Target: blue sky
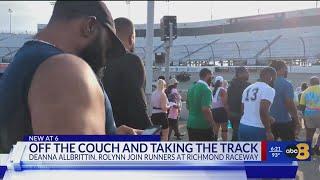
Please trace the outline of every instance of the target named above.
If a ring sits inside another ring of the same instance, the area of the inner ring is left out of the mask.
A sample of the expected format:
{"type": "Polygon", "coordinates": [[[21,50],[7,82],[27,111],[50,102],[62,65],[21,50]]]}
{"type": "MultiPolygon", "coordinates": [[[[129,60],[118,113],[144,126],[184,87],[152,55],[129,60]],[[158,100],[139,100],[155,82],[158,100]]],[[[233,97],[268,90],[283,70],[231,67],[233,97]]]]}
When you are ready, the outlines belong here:
{"type": "MultiPolygon", "coordinates": [[[[168,1],[170,2],[162,1],[155,1],[155,23],[159,23],[162,16],[167,15],[176,15],[178,22],[192,22],[219,19],[234,17],[253,15],[258,15],[258,8],[261,15],[262,14],[277,12],[311,8],[316,7],[316,1],[213,1],[168,1]]],[[[8,10],[9,8],[13,10],[12,17],[12,31],[21,33],[26,31],[31,32],[36,32],[37,24],[41,23],[43,24],[47,23],[52,12],[53,7],[50,3],[51,1],[0,1],[0,32],[9,32],[9,15],[8,10]]],[[[134,23],[138,24],[142,24],[146,22],[146,16],[147,2],[143,1],[130,1],[130,6],[124,1],[105,1],[114,18],[121,17],[128,17],[133,20],[134,23]]]]}

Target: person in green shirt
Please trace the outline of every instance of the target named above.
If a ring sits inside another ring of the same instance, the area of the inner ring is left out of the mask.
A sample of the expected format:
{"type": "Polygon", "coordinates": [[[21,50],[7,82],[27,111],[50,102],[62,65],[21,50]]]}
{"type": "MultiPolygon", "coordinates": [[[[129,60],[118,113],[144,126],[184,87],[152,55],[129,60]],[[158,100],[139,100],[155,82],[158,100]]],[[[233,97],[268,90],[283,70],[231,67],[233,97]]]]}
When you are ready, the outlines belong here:
{"type": "Polygon", "coordinates": [[[212,78],[212,73],[208,68],[204,68],[199,72],[200,80],[193,84],[191,88],[188,90],[187,97],[187,108],[189,111],[187,126],[188,131],[189,141],[212,141],[217,140],[216,131],[217,133],[217,127],[213,119],[211,110],[212,98],[212,92],[209,86],[211,82],[212,78]]]}

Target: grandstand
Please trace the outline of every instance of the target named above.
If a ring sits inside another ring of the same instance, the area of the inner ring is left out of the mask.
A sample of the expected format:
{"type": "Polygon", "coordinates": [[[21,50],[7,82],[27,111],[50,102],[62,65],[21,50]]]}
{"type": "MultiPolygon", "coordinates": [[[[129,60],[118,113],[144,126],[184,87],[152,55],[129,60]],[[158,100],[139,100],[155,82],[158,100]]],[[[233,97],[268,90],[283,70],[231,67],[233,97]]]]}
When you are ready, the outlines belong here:
{"type": "MultiPolygon", "coordinates": [[[[290,65],[290,72],[299,74],[308,73],[317,73],[320,69],[319,63],[320,53],[320,9],[316,8],[309,9],[252,16],[198,22],[186,23],[178,23],[178,38],[173,41],[170,57],[171,71],[173,74],[183,71],[189,72],[193,74],[199,72],[197,66],[208,66],[217,73],[221,73],[228,77],[231,77],[231,71],[229,67],[243,65],[255,67],[252,71],[253,73],[273,59],[280,59],[288,61],[290,65]]],[[[16,51],[26,41],[32,38],[32,35],[26,34],[0,34],[0,60],[3,62],[10,62],[16,51]]],[[[145,61],[145,34],[146,36],[145,24],[136,24],[136,53],[145,61]]],[[[160,36],[159,24],[155,24],[154,53],[158,53],[165,52],[160,36]]],[[[164,72],[162,65],[155,64],[154,77],[164,72]]],[[[38,24],[38,31],[44,28],[46,24],[38,24]]],[[[300,80],[297,80],[296,84],[300,84],[300,80]]],[[[297,77],[297,79],[306,79],[297,77]]]]}
{"type": "MultiPolygon", "coordinates": [[[[318,63],[318,58],[320,50],[318,43],[320,38],[320,23],[318,20],[320,16],[320,10],[316,8],[310,9],[253,16],[192,23],[182,23],[178,24],[178,37],[173,43],[172,53],[170,59],[174,65],[190,65],[194,64],[211,65],[218,65],[220,64],[215,62],[226,61],[220,65],[261,65],[267,64],[270,59],[282,59],[290,61],[294,65],[303,65],[307,63],[315,64],[318,63]]],[[[144,55],[144,50],[143,46],[145,41],[145,25],[136,25],[137,43],[137,52],[143,59],[144,55]]],[[[160,40],[159,24],[155,25],[155,34],[154,43],[157,53],[165,51],[160,40]]]]}
{"type": "Polygon", "coordinates": [[[27,34],[14,34],[4,33],[0,33],[0,56],[1,62],[10,62],[17,51],[25,42],[31,39],[33,35],[27,34]]]}

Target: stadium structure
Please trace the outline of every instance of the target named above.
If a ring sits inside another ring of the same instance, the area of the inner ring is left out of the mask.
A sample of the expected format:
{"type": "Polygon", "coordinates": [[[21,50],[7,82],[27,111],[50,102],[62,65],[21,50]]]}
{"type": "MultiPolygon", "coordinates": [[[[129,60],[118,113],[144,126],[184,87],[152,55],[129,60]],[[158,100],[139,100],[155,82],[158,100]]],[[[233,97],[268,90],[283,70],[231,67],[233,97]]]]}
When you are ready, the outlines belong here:
{"type": "MultiPolygon", "coordinates": [[[[316,8],[252,16],[232,18],[217,20],[188,23],[178,23],[178,38],[173,41],[170,57],[170,72],[174,74],[180,72],[197,73],[204,66],[211,68],[214,72],[223,74],[230,79],[234,66],[245,65],[254,73],[269,63],[270,60],[279,59],[287,61],[289,65],[289,70],[293,76],[290,78],[298,83],[302,80],[308,80],[301,74],[315,74],[319,72],[320,68],[320,48],[320,9],[316,8]],[[296,78],[294,74],[299,74],[296,78]]],[[[14,34],[2,33],[0,36],[0,60],[4,63],[10,63],[16,51],[27,41],[31,39],[33,35],[27,34],[14,34]]],[[[136,52],[145,62],[145,48],[146,24],[136,24],[136,52]]],[[[164,45],[160,38],[160,25],[155,23],[154,38],[154,52],[155,56],[165,52],[164,45]]],[[[164,72],[163,65],[154,63],[154,78],[164,72]]],[[[44,28],[46,24],[38,24],[38,31],[44,28]]]]}

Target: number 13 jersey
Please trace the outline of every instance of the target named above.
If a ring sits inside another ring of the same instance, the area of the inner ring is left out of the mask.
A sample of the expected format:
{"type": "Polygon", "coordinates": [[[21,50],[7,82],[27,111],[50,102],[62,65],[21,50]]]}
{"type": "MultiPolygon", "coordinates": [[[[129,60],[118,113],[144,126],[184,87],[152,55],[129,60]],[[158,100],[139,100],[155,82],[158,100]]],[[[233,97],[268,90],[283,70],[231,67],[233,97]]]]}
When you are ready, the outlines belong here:
{"type": "Polygon", "coordinates": [[[250,126],[258,127],[260,128],[264,128],[264,126],[261,120],[260,115],[260,103],[262,100],[266,100],[270,102],[271,103],[270,108],[272,104],[274,99],[275,94],[275,90],[267,84],[263,82],[257,82],[249,86],[243,91],[242,98],[242,102],[244,106],[244,112],[240,122],[245,125],[250,126]]]}

